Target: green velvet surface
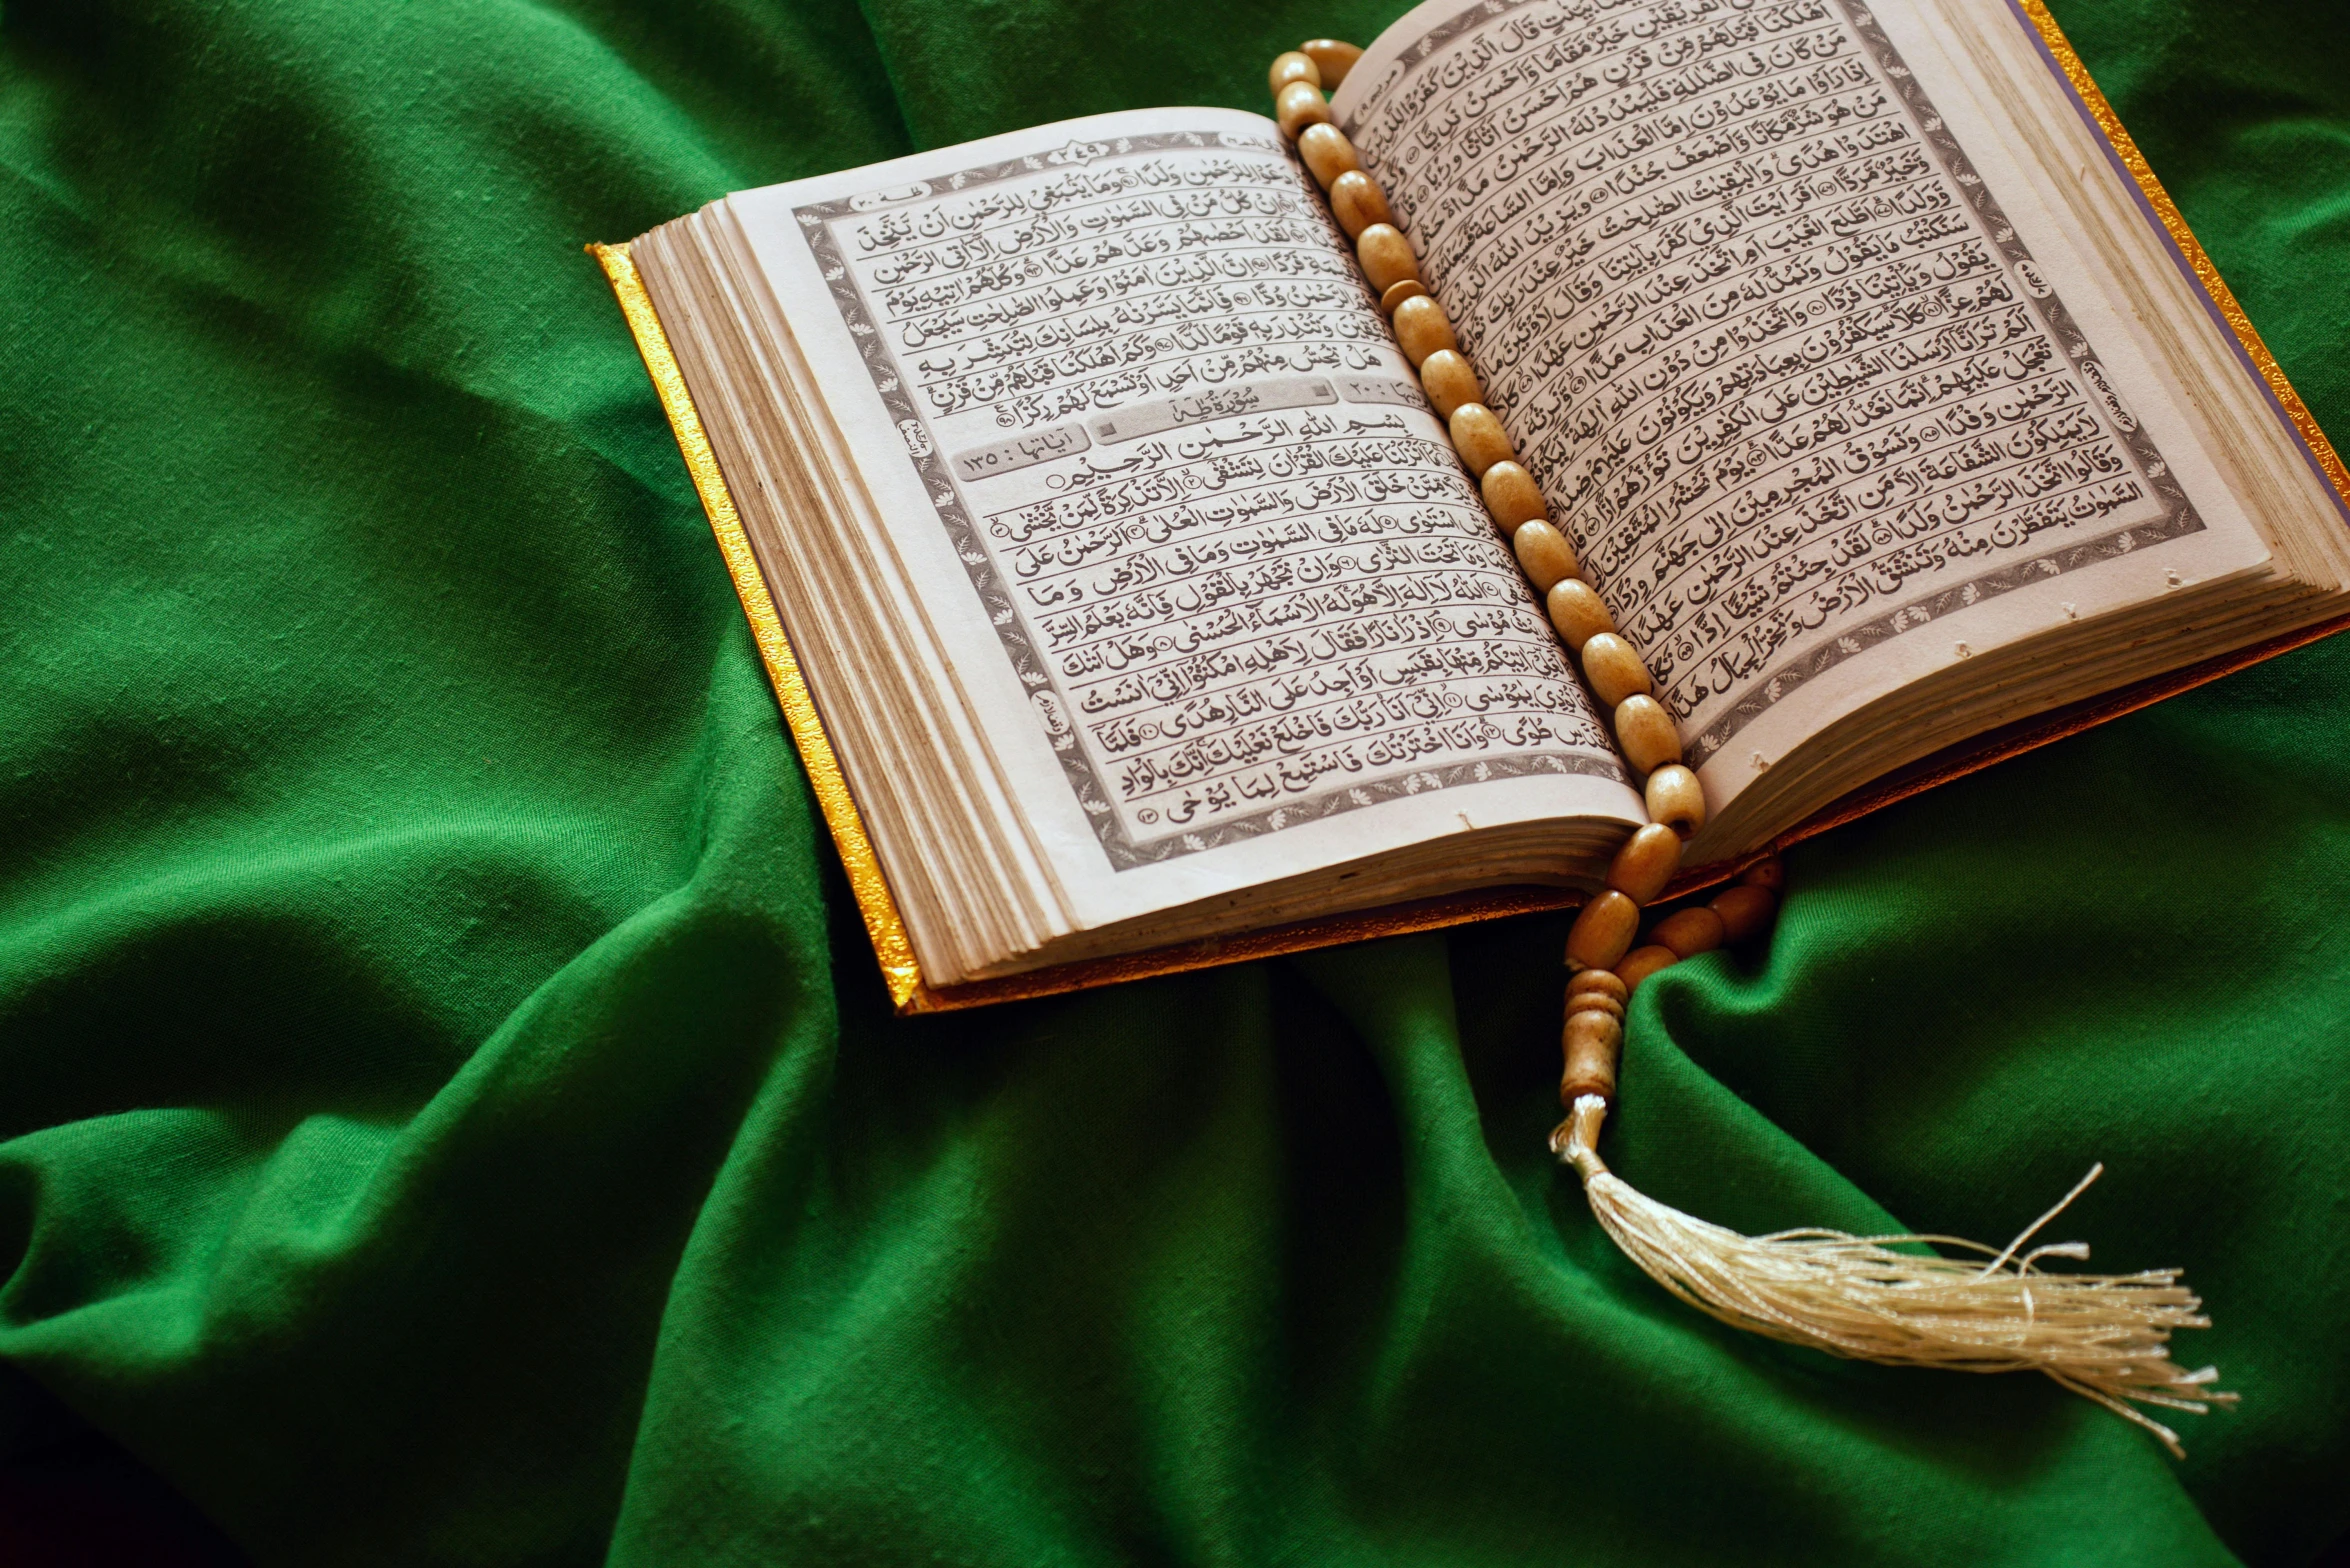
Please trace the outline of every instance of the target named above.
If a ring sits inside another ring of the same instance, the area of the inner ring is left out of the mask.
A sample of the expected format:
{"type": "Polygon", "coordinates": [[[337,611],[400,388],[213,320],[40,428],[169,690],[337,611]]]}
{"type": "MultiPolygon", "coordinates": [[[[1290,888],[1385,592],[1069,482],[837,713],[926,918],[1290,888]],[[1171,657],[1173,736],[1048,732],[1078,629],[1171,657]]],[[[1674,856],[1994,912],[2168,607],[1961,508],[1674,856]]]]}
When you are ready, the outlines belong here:
{"type": "MultiPolygon", "coordinates": [[[[1657,1196],[1733,1226],[1911,1225],[2002,1240],[2100,1158],[2110,1174],[2061,1224],[2113,1268],[2184,1264],[2218,1322],[2181,1351],[2222,1365],[2243,1406],[2187,1425],[2188,1461],[2049,1383],[1852,1366],[1731,1332],[1677,1305],[1615,1254],[1548,1156],[1563,922],[1540,918],[946,1018],[894,1021],[681,463],[584,241],[623,238],[725,192],[1089,111],[1184,101],[1260,107],[1264,61],[1306,34],[1372,35],[1394,2],[707,0],[688,5],[6,0],[0,33],[0,1366],[0,1414],[49,1400],[124,1445],[263,1564],[881,1563],[2300,1564],[2349,1524],[2350,644],[2320,645],[1841,830],[1790,858],[1791,898],[1767,958],[1706,957],[1643,989],[1632,1022],[1617,1168],[1657,1196]]],[[[2350,38],[2338,3],[2067,0],[2059,14],[2322,421],[2350,433],[2350,38]]]]}

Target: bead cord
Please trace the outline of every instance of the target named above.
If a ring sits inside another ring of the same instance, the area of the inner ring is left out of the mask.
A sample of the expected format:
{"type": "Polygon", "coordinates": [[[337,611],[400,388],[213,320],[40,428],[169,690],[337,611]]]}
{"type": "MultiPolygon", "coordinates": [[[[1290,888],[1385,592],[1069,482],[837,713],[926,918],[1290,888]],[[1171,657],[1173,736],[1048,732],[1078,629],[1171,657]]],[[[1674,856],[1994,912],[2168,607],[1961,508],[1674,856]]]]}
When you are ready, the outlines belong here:
{"type": "Polygon", "coordinates": [[[1642,1196],[1608,1169],[1596,1145],[1617,1094],[1625,1009],[1640,983],[1676,962],[1767,934],[1783,891],[1784,869],[1775,857],[1748,867],[1729,888],[1658,918],[1640,941],[1643,912],[1678,872],[1684,844],[1705,823],[1705,798],[1643,660],[1619,631],[1531,474],[1519,461],[1382,191],[1331,116],[1323,91],[1337,87],[1363,51],[1320,38],[1276,58],[1269,75],[1277,120],[1353,245],[1365,279],[1462,462],[1612,726],[1621,756],[1640,774],[1650,823],[1629,835],[1569,931],[1560,1099],[1568,1114],[1551,1136],[1552,1153],[1578,1172],[1595,1217],[1627,1256],[1675,1297],[1727,1324],[1840,1356],[1980,1372],[2033,1369],[2152,1432],[2174,1456],[2184,1456],[2175,1432],[2136,1409],[2137,1403],[2202,1413],[2237,1396],[2213,1390],[2215,1368],[2186,1372],[2169,1358],[2173,1329],[2210,1326],[2173,1269],[2118,1276],[2042,1273],[2042,1256],[2087,1257],[2085,1245],[2023,1248],[2100,1174],[2101,1166],[2003,1252],[1942,1236],[1857,1237],[1816,1228],[1748,1238],[1642,1196]],[[1955,1245],[1990,1258],[1988,1263],[1946,1258],[1933,1249],[1955,1245]]]}

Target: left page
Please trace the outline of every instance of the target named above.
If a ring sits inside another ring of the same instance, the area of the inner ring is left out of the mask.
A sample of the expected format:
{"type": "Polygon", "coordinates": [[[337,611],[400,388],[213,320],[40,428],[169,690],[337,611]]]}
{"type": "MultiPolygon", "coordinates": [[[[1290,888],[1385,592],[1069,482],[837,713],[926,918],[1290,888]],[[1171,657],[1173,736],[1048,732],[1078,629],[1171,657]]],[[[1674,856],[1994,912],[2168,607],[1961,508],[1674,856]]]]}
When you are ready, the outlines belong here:
{"type": "MultiPolygon", "coordinates": [[[[1605,840],[1642,816],[1621,762],[1368,295],[1348,249],[1269,121],[1195,108],[1098,117],[730,198],[726,205],[817,402],[833,416],[901,616],[924,630],[922,655],[977,719],[995,774],[1074,929],[1097,927],[1321,873],[1316,913],[1344,906],[1367,856],[1455,841],[1465,883],[1561,877],[1559,863],[1479,864],[1568,821],[1605,840]]],[[[870,695],[818,690],[832,708],[870,695]]]]}

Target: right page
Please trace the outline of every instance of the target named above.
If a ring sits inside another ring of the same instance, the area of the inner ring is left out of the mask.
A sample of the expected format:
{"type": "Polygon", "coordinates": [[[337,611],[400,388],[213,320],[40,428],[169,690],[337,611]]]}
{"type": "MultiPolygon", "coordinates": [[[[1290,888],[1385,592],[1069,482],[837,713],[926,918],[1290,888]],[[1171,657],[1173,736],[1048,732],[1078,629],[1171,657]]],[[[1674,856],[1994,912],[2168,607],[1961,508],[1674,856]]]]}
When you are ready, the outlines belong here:
{"type": "Polygon", "coordinates": [[[1385,188],[1495,407],[1629,641],[1645,656],[1717,813],[1808,736],[1912,683],[2014,666],[2017,645],[2156,604],[2169,594],[2261,573],[2270,556],[2127,327],[2030,188],[1993,189],[2000,134],[1953,75],[1915,70],[1871,9],[1848,0],[1430,0],[1382,34],[1333,101],[1334,114],[1385,188]]]}

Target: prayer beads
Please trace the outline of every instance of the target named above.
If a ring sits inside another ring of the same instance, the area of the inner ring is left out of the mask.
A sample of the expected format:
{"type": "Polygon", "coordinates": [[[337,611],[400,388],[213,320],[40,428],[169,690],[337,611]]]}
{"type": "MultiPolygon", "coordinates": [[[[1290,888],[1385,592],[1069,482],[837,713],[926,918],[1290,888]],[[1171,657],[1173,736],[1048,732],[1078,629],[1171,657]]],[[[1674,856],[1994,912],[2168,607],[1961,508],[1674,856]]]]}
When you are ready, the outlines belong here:
{"type": "Polygon", "coordinates": [[[1514,450],[1497,417],[1482,404],[1468,403],[1454,409],[1449,421],[1449,434],[1456,451],[1472,475],[1480,478],[1497,463],[1516,460],[1514,450]]]}
{"type": "Polygon", "coordinates": [[[1652,688],[1651,678],[1639,656],[1619,634],[1603,633],[1587,639],[1581,652],[1584,671],[1594,693],[1611,710],[1633,695],[1648,695],[1652,688]]]}
{"type": "Polygon", "coordinates": [[[1437,352],[1457,351],[1457,343],[1450,321],[1434,298],[1424,292],[1403,298],[1394,307],[1391,318],[1398,344],[1416,367],[1437,352]]]}
{"type": "Polygon", "coordinates": [[[1448,420],[1462,405],[1482,402],[1483,392],[1477,377],[1463,355],[1455,351],[1438,351],[1420,365],[1422,385],[1440,418],[1448,420]]]}
{"type": "Polygon", "coordinates": [[[1355,171],[1359,166],[1356,152],[1351,143],[1335,126],[1326,122],[1305,126],[1297,140],[1299,154],[1317,181],[1327,189],[1343,174],[1355,171]]]}
{"type": "Polygon", "coordinates": [[[1428,291],[1416,278],[1407,278],[1392,285],[1381,295],[1380,308],[1383,314],[1392,317],[1404,302],[1415,297],[1425,296],[1428,291]]]}
{"type": "Polygon", "coordinates": [[[1546,595],[1546,609],[1554,627],[1572,651],[1579,653],[1592,636],[1616,631],[1612,617],[1591,587],[1577,578],[1555,584],[1546,595]]]}
{"type": "Polygon", "coordinates": [[[1649,694],[1635,693],[1616,703],[1613,720],[1620,748],[1636,770],[1653,776],[1660,768],[1681,763],[1682,754],[1678,728],[1662,705],[1649,694]]]}
{"type": "Polygon", "coordinates": [[[1506,530],[1514,530],[1520,523],[1547,518],[1547,505],[1530,473],[1517,462],[1504,460],[1489,467],[1479,482],[1482,495],[1496,522],[1506,530]]]}
{"type": "Polygon", "coordinates": [[[1393,225],[1393,215],[1381,190],[1369,177],[1358,169],[1351,169],[1336,176],[1327,189],[1333,214],[1351,239],[1357,239],[1373,224],[1393,225]]]}
{"type": "Polygon", "coordinates": [[[1324,38],[1306,41],[1299,50],[1312,60],[1319,70],[1321,85],[1335,91],[1364,52],[1359,46],[1339,40],[1324,38]]]}
{"type": "Polygon", "coordinates": [[[1546,593],[1554,585],[1573,576],[1579,564],[1572,546],[1560,532],[1544,519],[1531,519],[1516,527],[1511,536],[1513,549],[1524,571],[1538,592],[1546,593]]]}
{"type": "Polygon", "coordinates": [[[1678,956],[1670,949],[1660,945],[1648,944],[1631,950],[1617,966],[1617,976],[1629,990],[1636,989],[1638,985],[1652,974],[1679,961],[1678,956]]]}
{"type": "Polygon", "coordinates": [[[1307,124],[1329,122],[1329,109],[1319,87],[1313,82],[1293,79],[1277,91],[1275,98],[1276,120],[1284,133],[1294,139],[1307,124]]]}
{"type": "Polygon", "coordinates": [[[1569,1012],[1561,1043],[1565,1062],[1562,1078],[1562,1095],[1571,1096],[1566,1103],[1572,1106],[1574,1096],[1596,1095],[1612,1104],[1617,1086],[1617,1066],[1621,1051],[1622,1029],[1621,1018],[1594,1006],[1569,1012]]]}
{"type": "Polygon", "coordinates": [[[1373,223],[1356,237],[1358,261],[1374,289],[1383,293],[1395,284],[1408,280],[1417,281],[1417,260],[1408,241],[1395,226],[1389,223],[1373,223]]]}
{"type": "Polygon", "coordinates": [[[1749,884],[1735,886],[1712,899],[1709,906],[1722,920],[1725,929],[1724,942],[1733,945],[1747,941],[1768,929],[1776,909],[1776,896],[1767,889],[1749,884]]]}
{"type": "Polygon", "coordinates": [[[1302,51],[1289,51],[1275,57],[1269,72],[1269,85],[1276,98],[1290,83],[1302,81],[1319,90],[1325,85],[1317,63],[1302,51]]]}
{"type": "Polygon", "coordinates": [[[1639,925],[1640,906],[1620,891],[1608,888],[1594,895],[1582,908],[1569,933],[1566,944],[1567,960],[1580,968],[1608,969],[1629,950],[1639,925]]]}
{"type": "Polygon", "coordinates": [[[1618,852],[1606,874],[1607,885],[1643,905],[1653,902],[1662,892],[1680,863],[1680,841],[1670,828],[1653,823],[1635,831],[1618,852]]]}
{"type": "Polygon", "coordinates": [[[1700,781],[1684,763],[1677,725],[1654,693],[1654,679],[1587,581],[1571,539],[1553,521],[1539,485],[1522,463],[1458,343],[1452,322],[1419,275],[1418,260],[1386,197],[1332,117],[1321,92],[1336,87],[1363,52],[1337,40],[1319,39],[1276,58],[1269,75],[1279,126],[1296,143],[1300,161],[1327,194],[1333,218],[1354,243],[1363,273],[1454,447],[1594,694],[1611,715],[1620,752],[1644,780],[1649,823],[1629,836],[1609,866],[1605,886],[1582,907],[1567,937],[1568,986],[1561,1103],[1591,1094],[1613,1104],[1626,999],[1642,980],[1676,961],[1763,933],[1770,923],[1781,884],[1777,861],[1763,861],[1706,906],[1687,907],[1660,920],[1637,949],[1642,907],[1661,896],[1680,867],[1682,845],[1706,820],[1700,781]]]}
{"type": "Polygon", "coordinates": [[[1586,970],[1571,979],[1568,995],[1577,1001],[1578,1006],[1612,1011],[1616,1017],[1622,1015],[1629,993],[1621,980],[1604,970],[1586,970]]]}
{"type": "Polygon", "coordinates": [[[1742,944],[1768,931],[1779,903],[1776,888],[1783,885],[1783,865],[1774,856],[1746,868],[1733,885],[1716,894],[1705,906],[1686,908],[1658,922],[1643,945],[1630,951],[1614,970],[1629,992],[1658,970],[1717,946],[1742,944]]]}
{"type": "Polygon", "coordinates": [[[1650,773],[1645,789],[1645,801],[1651,820],[1670,826],[1685,839],[1693,835],[1705,822],[1705,807],[1701,787],[1692,770],[1676,762],[1661,767],[1650,773]]]}
{"type": "Polygon", "coordinates": [[[1654,943],[1669,949],[1683,960],[1714,950],[1723,944],[1726,934],[1724,922],[1712,909],[1703,907],[1688,907],[1667,916],[1649,934],[1654,943]]]}

